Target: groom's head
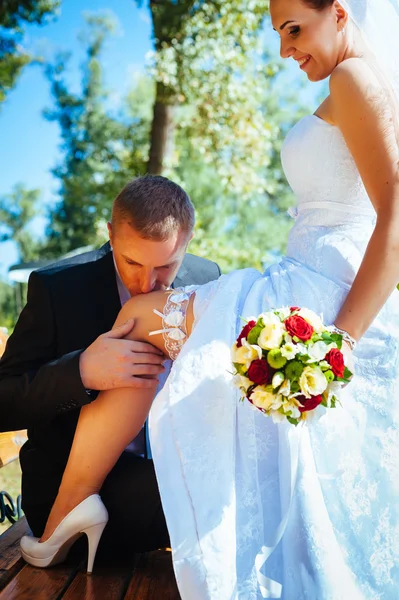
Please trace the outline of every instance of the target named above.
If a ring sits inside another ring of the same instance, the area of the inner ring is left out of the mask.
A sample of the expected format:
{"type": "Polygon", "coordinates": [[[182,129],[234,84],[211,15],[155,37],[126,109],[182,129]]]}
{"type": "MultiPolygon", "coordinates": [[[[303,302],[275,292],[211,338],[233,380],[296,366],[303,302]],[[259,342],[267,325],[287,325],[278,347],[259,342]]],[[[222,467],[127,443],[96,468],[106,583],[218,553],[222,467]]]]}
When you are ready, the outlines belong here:
{"type": "Polygon", "coordinates": [[[129,182],[115,199],[112,211],[112,219],[108,226],[110,240],[117,268],[121,279],[132,295],[148,292],[170,286],[174,280],[184,258],[188,244],[192,237],[195,218],[194,208],[186,192],[179,186],[166,178],[159,176],[144,176],[129,182]]]}

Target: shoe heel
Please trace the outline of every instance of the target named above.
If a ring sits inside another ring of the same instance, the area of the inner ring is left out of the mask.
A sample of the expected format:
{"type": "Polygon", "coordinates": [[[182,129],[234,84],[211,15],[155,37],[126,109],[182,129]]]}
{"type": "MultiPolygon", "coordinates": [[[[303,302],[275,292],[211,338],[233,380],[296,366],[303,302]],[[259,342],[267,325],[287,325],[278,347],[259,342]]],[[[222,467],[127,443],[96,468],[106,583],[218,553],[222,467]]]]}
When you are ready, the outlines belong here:
{"type": "Polygon", "coordinates": [[[107,523],[106,522],[87,528],[81,532],[86,534],[88,541],[88,552],[87,573],[90,574],[92,573],[93,567],[94,562],[99,542],[101,538],[104,529],[107,523]]]}

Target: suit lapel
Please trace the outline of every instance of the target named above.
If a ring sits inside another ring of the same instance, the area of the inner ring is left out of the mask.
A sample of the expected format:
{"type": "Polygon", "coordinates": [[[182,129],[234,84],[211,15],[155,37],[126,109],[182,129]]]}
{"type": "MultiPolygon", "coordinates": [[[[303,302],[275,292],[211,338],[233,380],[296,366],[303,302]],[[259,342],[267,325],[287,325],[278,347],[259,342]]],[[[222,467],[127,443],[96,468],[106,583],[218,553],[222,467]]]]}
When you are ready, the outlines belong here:
{"type": "Polygon", "coordinates": [[[187,277],[188,271],[183,262],[171,287],[174,289],[185,286],[186,285],[185,280],[186,275],[187,277]]]}
{"type": "Polygon", "coordinates": [[[120,310],[121,306],[116,280],[116,276],[112,252],[109,243],[102,247],[102,251],[104,248],[104,256],[97,261],[97,274],[94,283],[93,295],[95,295],[96,310],[99,324],[103,333],[111,329],[120,310]]]}

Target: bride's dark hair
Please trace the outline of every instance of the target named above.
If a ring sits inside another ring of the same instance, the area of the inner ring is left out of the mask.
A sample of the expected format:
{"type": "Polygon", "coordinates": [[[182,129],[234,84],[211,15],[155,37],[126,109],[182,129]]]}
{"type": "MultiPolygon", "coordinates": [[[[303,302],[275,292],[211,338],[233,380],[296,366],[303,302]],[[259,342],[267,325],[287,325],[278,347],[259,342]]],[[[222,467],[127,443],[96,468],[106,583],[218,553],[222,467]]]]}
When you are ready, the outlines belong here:
{"type": "Polygon", "coordinates": [[[316,10],[320,10],[320,11],[330,6],[334,3],[334,0],[302,0],[302,3],[303,2],[316,10]]]}

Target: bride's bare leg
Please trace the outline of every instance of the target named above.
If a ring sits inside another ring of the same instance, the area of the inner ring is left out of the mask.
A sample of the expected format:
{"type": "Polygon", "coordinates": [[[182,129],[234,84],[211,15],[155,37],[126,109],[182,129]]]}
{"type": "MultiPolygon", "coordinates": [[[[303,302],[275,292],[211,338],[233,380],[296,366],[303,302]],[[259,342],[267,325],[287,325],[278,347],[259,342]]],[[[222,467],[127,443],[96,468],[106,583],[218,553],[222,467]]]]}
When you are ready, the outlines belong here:
{"type": "MultiPolygon", "coordinates": [[[[50,514],[41,540],[45,541],[64,517],[78,504],[90,495],[99,492],[106,477],[126,447],[138,434],[146,419],[156,392],[156,385],[153,389],[143,390],[128,388],[102,392],[94,402],[82,408],[68,461],[56,499],[50,514]]],[[[156,292],[135,297],[124,305],[119,314],[114,326],[118,326],[133,317],[136,323],[128,338],[140,341],[148,341],[165,352],[163,335],[149,336],[150,331],[162,329],[161,318],[153,313],[153,309],[163,312],[168,292],[156,292]]],[[[193,295],[187,310],[187,333],[191,332],[193,320],[193,295]]]]}

